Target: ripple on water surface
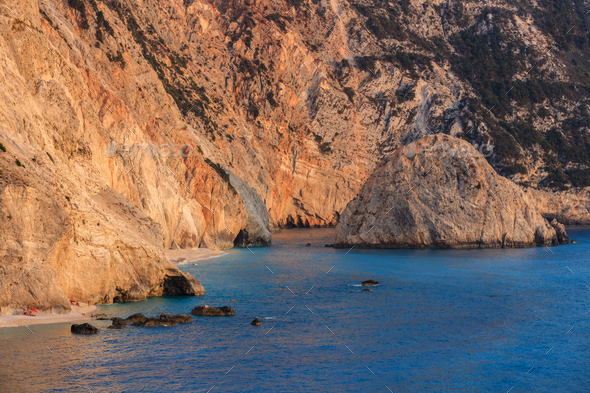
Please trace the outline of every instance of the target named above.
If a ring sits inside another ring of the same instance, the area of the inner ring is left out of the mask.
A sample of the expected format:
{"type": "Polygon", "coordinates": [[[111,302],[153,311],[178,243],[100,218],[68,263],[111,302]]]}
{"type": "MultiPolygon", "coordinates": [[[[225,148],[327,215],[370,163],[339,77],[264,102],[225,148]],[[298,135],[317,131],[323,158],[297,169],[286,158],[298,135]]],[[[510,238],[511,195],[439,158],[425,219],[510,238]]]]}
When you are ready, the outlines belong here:
{"type": "Polygon", "coordinates": [[[273,235],[273,247],[229,250],[226,256],[180,267],[200,279],[208,292],[201,298],[161,297],[135,303],[103,306],[98,311],[121,317],[134,313],[189,313],[196,304],[229,305],[238,311],[235,317],[203,318],[175,327],[130,328],[123,330],[107,330],[108,321],[94,321],[102,333],[91,336],[71,335],[68,324],[38,325],[29,328],[0,328],[0,391],[83,391],[104,392],[150,392],[173,391],[204,392],[361,392],[508,392],[555,392],[585,392],[590,382],[590,336],[587,323],[590,228],[568,228],[569,234],[580,244],[548,248],[486,250],[350,250],[323,248],[324,244],[333,242],[333,229],[286,230],[273,235]],[[373,278],[382,284],[361,292],[360,282],[373,278]],[[249,325],[254,318],[260,318],[262,326],[249,325]]]}

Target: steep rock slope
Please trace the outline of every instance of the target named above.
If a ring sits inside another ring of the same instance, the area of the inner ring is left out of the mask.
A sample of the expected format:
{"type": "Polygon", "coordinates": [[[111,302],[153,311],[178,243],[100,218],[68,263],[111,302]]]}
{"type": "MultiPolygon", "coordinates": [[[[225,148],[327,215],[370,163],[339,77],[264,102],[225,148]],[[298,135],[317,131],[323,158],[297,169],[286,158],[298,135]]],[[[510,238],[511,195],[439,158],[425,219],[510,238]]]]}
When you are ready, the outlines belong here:
{"type": "Polygon", "coordinates": [[[401,148],[375,170],[364,186],[358,197],[348,204],[337,227],[336,245],[340,247],[427,248],[495,248],[557,245],[560,239],[565,242],[567,238],[561,226],[559,239],[555,228],[539,213],[535,205],[530,204],[526,193],[511,181],[499,176],[480,153],[465,141],[446,135],[437,135],[424,138],[401,148]]]}
{"type": "MultiPolygon", "coordinates": [[[[587,48],[587,15],[580,4],[560,0],[557,8],[551,2],[503,1],[493,3],[463,1],[303,0],[59,0],[0,0],[0,141],[8,151],[0,151],[2,191],[9,194],[14,181],[40,173],[30,186],[50,196],[48,201],[60,206],[65,203],[92,207],[93,196],[116,192],[161,228],[160,250],[170,246],[228,248],[248,225],[266,219],[244,204],[248,197],[230,185],[227,168],[258,194],[266,206],[270,228],[335,225],[346,204],[356,196],[377,163],[397,148],[429,134],[450,133],[494,152],[486,157],[494,167],[517,182],[554,191],[578,187],[578,200],[562,210],[560,199],[540,196],[547,217],[568,217],[571,224],[586,222],[588,170],[587,48]]],[[[16,228],[1,216],[9,236],[33,235],[31,227],[16,228]]],[[[0,243],[0,251],[22,266],[29,262],[0,243]]],[[[76,263],[72,256],[60,262],[69,268],[76,263]]],[[[68,209],[57,216],[74,220],[68,209]]],[[[12,272],[6,279],[15,283],[19,278],[12,272]]],[[[105,209],[108,220],[116,218],[105,209]]],[[[93,277],[80,275],[88,283],[93,277]]]]}

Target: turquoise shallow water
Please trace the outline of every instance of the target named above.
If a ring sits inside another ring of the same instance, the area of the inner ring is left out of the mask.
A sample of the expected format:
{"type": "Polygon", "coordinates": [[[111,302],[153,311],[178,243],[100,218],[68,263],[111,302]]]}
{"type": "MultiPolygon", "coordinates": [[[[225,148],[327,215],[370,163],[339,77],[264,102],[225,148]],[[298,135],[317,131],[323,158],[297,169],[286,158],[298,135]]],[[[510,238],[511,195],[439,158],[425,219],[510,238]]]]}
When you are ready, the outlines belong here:
{"type": "Polygon", "coordinates": [[[202,281],[208,293],[200,298],[153,298],[137,303],[102,306],[99,311],[118,316],[134,313],[188,313],[196,304],[230,305],[238,311],[234,318],[196,318],[193,323],[169,327],[106,330],[107,322],[95,321],[102,333],[92,336],[71,335],[68,323],[29,327],[0,329],[0,391],[160,392],[164,391],[213,392],[508,392],[587,392],[590,388],[590,290],[589,267],[590,228],[568,228],[568,233],[581,244],[546,248],[492,250],[350,250],[323,248],[324,243],[333,243],[334,230],[289,230],[274,234],[273,247],[232,250],[225,256],[182,267],[202,281]],[[383,283],[369,292],[361,292],[360,281],[373,278],[383,283]],[[259,328],[248,325],[256,316],[264,322],[259,328]]]}

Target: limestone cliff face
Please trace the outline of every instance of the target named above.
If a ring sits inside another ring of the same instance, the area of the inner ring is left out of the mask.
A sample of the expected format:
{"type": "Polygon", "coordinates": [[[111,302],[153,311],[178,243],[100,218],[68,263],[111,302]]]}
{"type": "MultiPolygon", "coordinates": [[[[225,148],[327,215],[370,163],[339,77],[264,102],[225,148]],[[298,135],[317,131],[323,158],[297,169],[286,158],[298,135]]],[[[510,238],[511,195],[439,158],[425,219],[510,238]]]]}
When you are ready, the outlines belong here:
{"type": "MultiPolygon", "coordinates": [[[[345,206],[357,195],[379,161],[396,149],[428,134],[445,133],[462,137],[472,143],[497,145],[489,162],[516,181],[533,186],[584,187],[590,178],[584,152],[590,115],[584,105],[585,81],[565,59],[580,57],[571,45],[585,42],[576,29],[567,36],[536,28],[552,10],[537,3],[502,1],[490,7],[483,2],[463,6],[463,2],[388,2],[369,0],[181,0],[0,0],[0,125],[2,198],[10,198],[19,182],[26,183],[27,193],[47,195],[48,217],[60,225],[40,231],[29,224],[18,227],[6,216],[0,217],[7,239],[33,238],[40,232],[49,249],[65,235],[65,223],[84,226],[85,217],[69,206],[96,208],[113,193],[147,228],[124,236],[102,224],[91,238],[75,236],[79,243],[68,243],[58,264],[50,252],[42,265],[49,269],[39,281],[54,289],[52,298],[77,292],[65,272],[74,269],[79,255],[97,239],[131,253],[121,260],[140,259],[152,273],[135,266],[129,277],[154,276],[138,286],[139,293],[157,293],[163,275],[163,249],[174,246],[222,248],[267,242],[269,228],[336,225],[345,206]],[[231,186],[230,172],[248,187],[231,186]],[[137,236],[155,247],[137,249],[137,236]],[[556,47],[541,60],[540,52],[556,47]],[[262,211],[260,201],[264,203],[269,218],[262,211]],[[248,232],[248,240],[237,239],[248,232]]],[[[574,199],[539,195],[543,216],[572,224],[587,222],[587,196],[574,199]]],[[[15,284],[38,250],[29,241],[0,244],[0,251],[14,266],[3,280],[15,284]]],[[[118,297],[114,277],[97,286],[88,285],[95,297],[107,300],[118,297]]],[[[80,269],[79,288],[98,281],[87,269],[80,269]]],[[[121,212],[103,209],[104,220],[115,222],[121,212]]],[[[120,288],[132,294],[133,279],[120,288]]],[[[5,209],[18,209],[7,202],[5,209]]]]}
{"type": "Polygon", "coordinates": [[[556,233],[557,222],[552,226],[542,215],[523,190],[512,182],[498,175],[481,154],[467,142],[447,135],[437,135],[423,138],[398,150],[375,170],[364,186],[358,197],[348,204],[337,227],[336,246],[343,247],[423,248],[494,248],[556,245],[568,241],[562,226],[558,228],[560,236],[556,233]]]}
{"type": "Polygon", "coordinates": [[[245,206],[248,217],[248,220],[245,227],[239,232],[234,241],[234,245],[239,247],[258,246],[270,246],[272,237],[269,224],[269,219],[267,209],[262,198],[258,195],[254,189],[230,171],[226,169],[229,173],[230,184],[237,190],[245,206]]]}

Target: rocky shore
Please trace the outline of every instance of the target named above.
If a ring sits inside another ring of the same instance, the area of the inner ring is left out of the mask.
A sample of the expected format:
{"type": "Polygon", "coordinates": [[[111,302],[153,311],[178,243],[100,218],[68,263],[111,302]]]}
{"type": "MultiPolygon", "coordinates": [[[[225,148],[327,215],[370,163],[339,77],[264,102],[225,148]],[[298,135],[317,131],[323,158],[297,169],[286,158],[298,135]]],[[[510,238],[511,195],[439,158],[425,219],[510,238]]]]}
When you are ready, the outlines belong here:
{"type": "Polygon", "coordinates": [[[546,246],[570,243],[564,228],[557,220],[549,221],[535,203],[541,194],[534,192],[534,199],[520,187],[504,177],[499,176],[482,155],[466,141],[446,135],[429,136],[398,149],[374,171],[356,198],[350,202],[344,211],[337,227],[336,247],[403,248],[492,248],[546,246]]]}

